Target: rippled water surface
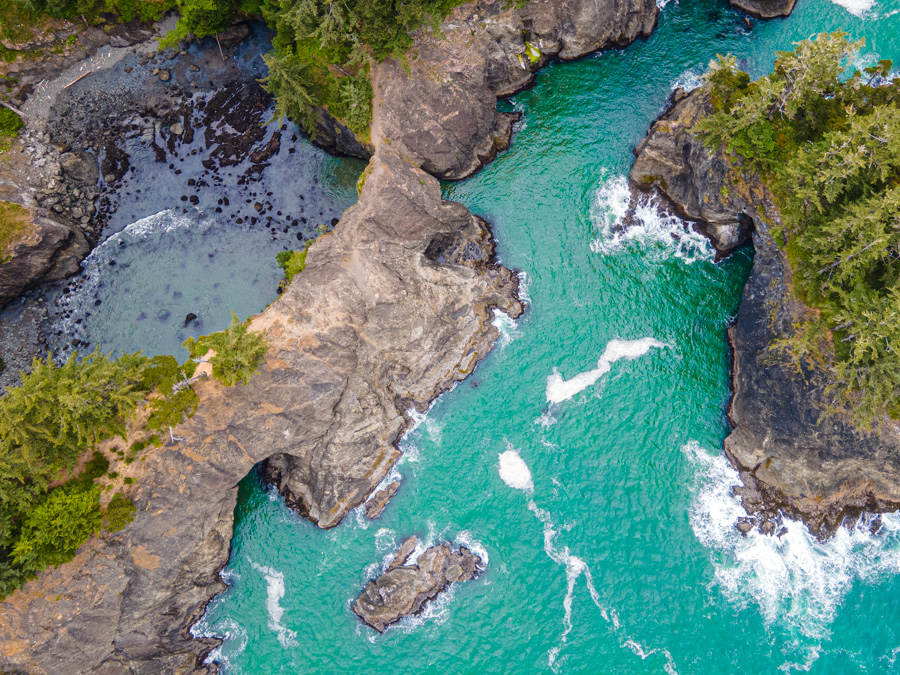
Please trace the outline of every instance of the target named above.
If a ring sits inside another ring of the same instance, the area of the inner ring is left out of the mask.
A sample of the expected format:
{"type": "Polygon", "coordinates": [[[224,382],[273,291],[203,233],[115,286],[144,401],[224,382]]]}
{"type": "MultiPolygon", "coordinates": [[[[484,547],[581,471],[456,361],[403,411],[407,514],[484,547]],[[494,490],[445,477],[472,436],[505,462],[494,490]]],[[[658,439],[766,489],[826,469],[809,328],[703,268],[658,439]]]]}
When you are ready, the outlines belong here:
{"type": "Polygon", "coordinates": [[[675,219],[660,217],[649,201],[641,204],[641,229],[627,235],[616,233],[632,152],[676,84],[690,85],[717,52],[734,52],[754,76],[770,71],[776,51],[819,31],[841,28],[868,39],[861,61],[900,57],[900,4],[895,0],[800,0],[793,18],[744,28],[741,15],[710,0],[684,0],[666,5],[657,32],[646,42],[570,64],[554,64],[510,104],[526,114],[512,149],[471,180],[446,186],[446,194],[493,222],[503,262],[524,272],[530,309],[516,324],[498,317],[504,338],[473,376],[441,399],[403,443],[402,488],[378,521],[369,522],[353,513],[339,528],[323,532],[293,514],[252,475],[241,484],[227,591],[213,602],[196,631],[228,638],[214,654],[227,673],[395,672],[730,673],[887,673],[900,671],[895,659],[900,646],[900,518],[886,517],[881,535],[843,531],[825,546],[811,540],[802,525],[790,523],[784,538],[740,537],[732,526],[739,507],[729,491],[737,476],[721,455],[729,393],[729,355],[723,331],[735,313],[753,256],[747,249],[716,265],[707,246],[675,219]],[[482,578],[460,586],[424,612],[381,635],[361,626],[350,611],[351,601],[403,537],[415,533],[427,541],[451,540],[472,546],[490,560],[482,578]]]}

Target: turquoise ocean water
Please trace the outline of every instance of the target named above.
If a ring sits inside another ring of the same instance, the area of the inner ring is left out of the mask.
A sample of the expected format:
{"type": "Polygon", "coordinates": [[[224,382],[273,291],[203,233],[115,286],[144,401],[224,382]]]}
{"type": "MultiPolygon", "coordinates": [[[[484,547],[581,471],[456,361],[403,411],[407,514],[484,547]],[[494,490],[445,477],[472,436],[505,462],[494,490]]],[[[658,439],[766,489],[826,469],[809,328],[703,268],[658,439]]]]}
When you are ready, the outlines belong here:
{"type": "Polygon", "coordinates": [[[741,14],[711,0],[672,0],[661,12],[659,27],[649,40],[570,64],[553,64],[539,75],[536,86],[507,104],[526,114],[511,149],[471,180],[445,186],[445,194],[492,222],[503,264],[521,271],[529,310],[516,324],[498,315],[503,338],[473,376],[440,399],[402,443],[401,490],[376,522],[352,513],[337,529],[321,531],[286,509],[282,500],[251,475],[241,483],[230,562],[224,574],[231,587],[213,602],[195,632],[227,638],[213,656],[226,673],[400,672],[719,673],[900,673],[900,516],[887,516],[881,534],[842,531],[828,544],[818,544],[795,522],[784,537],[740,536],[732,527],[740,508],[729,490],[737,478],[721,454],[729,395],[729,356],[724,329],[735,314],[753,258],[749,248],[716,265],[707,244],[645,199],[639,211],[640,228],[623,235],[614,228],[629,195],[624,180],[632,161],[631,151],[661,111],[674,85],[692,85],[716,53],[733,52],[754,76],[770,71],[776,51],[820,31],[842,28],[868,41],[859,63],[900,56],[900,0],[800,0],[792,18],[744,27],[741,14]],[[402,539],[414,533],[426,542],[447,540],[471,546],[490,561],[482,578],[455,588],[419,615],[380,635],[360,625],[350,610],[351,601],[402,539]]]}

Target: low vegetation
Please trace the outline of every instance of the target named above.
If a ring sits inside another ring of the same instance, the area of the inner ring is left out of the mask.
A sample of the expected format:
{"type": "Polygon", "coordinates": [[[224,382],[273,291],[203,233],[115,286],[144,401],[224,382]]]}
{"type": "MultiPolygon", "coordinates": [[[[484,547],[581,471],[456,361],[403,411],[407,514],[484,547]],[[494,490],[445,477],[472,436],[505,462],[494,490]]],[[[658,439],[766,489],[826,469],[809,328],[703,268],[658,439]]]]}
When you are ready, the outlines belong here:
{"type": "Polygon", "coordinates": [[[19,130],[25,125],[17,113],[5,107],[0,107],[0,153],[4,152],[9,149],[12,140],[18,136],[19,130]]]}
{"type": "Polygon", "coordinates": [[[285,276],[281,286],[284,287],[292,281],[295,275],[303,271],[306,266],[306,260],[309,248],[315,240],[309,238],[300,250],[287,250],[278,252],[276,256],[276,261],[284,272],[285,276]]]}
{"type": "Polygon", "coordinates": [[[777,346],[792,353],[798,363],[815,362],[830,369],[831,379],[827,389],[834,410],[849,410],[859,423],[869,426],[900,414],[900,145],[900,79],[889,79],[892,63],[885,60],[848,73],[848,67],[864,42],[851,42],[842,31],[797,44],[794,52],[779,52],[772,74],[754,81],[736,67],[735,59],[726,56],[713,63],[708,76],[715,111],[700,123],[699,129],[710,149],[722,147],[761,176],[774,193],[784,224],[772,233],[785,250],[792,266],[796,293],[817,312],[815,317],[796,327],[796,334],[777,346]]]}
{"type": "Polygon", "coordinates": [[[232,386],[238,383],[245,385],[264,361],[267,348],[262,333],[248,331],[247,322],[242,322],[232,311],[232,322],[227,330],[196,338],[188,338],[183,344],[194,359],[204,358],[213,349],[215,353],[210,359],[213,376],[220,380],[225,386],[232,386]]]}
{"type": "Polygon", "coordinates": [[[6,260],[9,246],[17,240],[19,236],[28,226],[31,220],[30,212],[24,207],[15,203],[0,201],[0,264],[6,260]]]}

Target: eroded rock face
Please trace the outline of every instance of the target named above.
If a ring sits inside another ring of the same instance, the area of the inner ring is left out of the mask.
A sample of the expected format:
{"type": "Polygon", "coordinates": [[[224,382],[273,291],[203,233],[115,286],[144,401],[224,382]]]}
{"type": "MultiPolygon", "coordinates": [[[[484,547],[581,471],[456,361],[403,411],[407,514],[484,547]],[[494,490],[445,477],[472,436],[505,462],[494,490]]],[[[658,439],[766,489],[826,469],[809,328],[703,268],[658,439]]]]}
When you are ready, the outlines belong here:
{"type": "Polygon", "coordinates": [[[88,244],[80,230],[50,217],[46,211],[35,209],[32,213],[31,225],[8,248],[4,259],[0,261],[0,308],[30,287],[39,283],[62,279],[78,271],[79,265],[89,250],[88,244]]]}
{"type": "Polygon", "coordinates": [[[755,17],[762,19],[769,19],[789,16],[792,12],[797,0],[729,0],[731,5],[755,17]]]}
{"type": "Polygon", "coordinates": [[[387,627],[403,618],[420,612],[429,601],[448,588],[450,584],[474,579],[485,569],[482,559],[463,546],[455,552],[447,542],[425,550],[412,565],[405,565],[417,542],[416,537],[411,537],[403,543],[397,557],[389,566],[386,572],[368,583],[353,606],[353,610],[364,623],[382,633],[387,627]]]}
{"type": "Polygon", "coordinates": [[[658,190],[674,208],[680,217],[696,222],[721,254],[726,254],[749,239],[757,196],[746,193],[750,187],[724,155],[709,153],[700,139],[694,133],[693,128],[702,116],[711,110],[708,93],[703,89],[696,90],[689,95],[680,89],[673,93],[673,105],[652,125],[648,134],[635,149],[636,160],[630,172],[630,181],[641,190],[658,190]]]}
{"type": "Polygon", "coordinates": [[[654,124],[648,136],[639,146],[631,177],[640,187],[653,187],[663,193],[682,214],[702,222],[716,248],[727,253],[751,231],[755,252],[754,266],[745,287],[737,317],[727,334],[733,350],[732,399],[728,414],[735,429],[725,441],[725,452],[740,472],[745,487],[738,489],[744,506],[763,532],[776,533],[781,513],[804,520],[819,537],[829,537],[847,516],[853,523],[862,511],[896,510],[900,505],[900,431],[894,423],[886,423],[880,432],[861,431],[844,415],[826,416],[823,390],[829,375],[819,368],[797,369],[786,353],[770,348],[775,341],[791,334],[794,325],[812,311],[793,295],[789,262],[771,237],[769,226],[780,221],[780,214],[766,188],[755,175],[745,174],[720,153],[710,154],[689,130],[709,104],[706,90],[700,89],[681,99],[654,124]]]}
{"type": "Polygon", "coordinates": [[[496,111],[496,100],[531,86],[536,72],[552,58],[574,59],[606,47],[623,47],[639,37],[651,34],[659,12],[654,0],[619,1],[615,0],[536,0],[517,10],[508,8],[502,0],[481,0],[458,7],[442,26],[443,40],[421,35],[410,52],[409,69],[394,59],[378,65],[374,72],[375,108],[373,131],[376,147],[381,139],[395,152],[439,178],[456,179],[469,176],[509,146],[514,116],[496,111]]]}

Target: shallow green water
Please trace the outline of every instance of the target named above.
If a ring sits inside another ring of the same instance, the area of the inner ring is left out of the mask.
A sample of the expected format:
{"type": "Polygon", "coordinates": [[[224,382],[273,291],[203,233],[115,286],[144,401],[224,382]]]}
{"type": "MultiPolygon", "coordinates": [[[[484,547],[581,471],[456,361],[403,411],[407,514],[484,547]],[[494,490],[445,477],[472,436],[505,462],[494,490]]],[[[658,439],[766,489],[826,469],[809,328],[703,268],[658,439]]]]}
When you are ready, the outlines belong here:
{"type": "Polygon", "coordinates": [[[900,2],[879,2],[862,19],[825,0],[801,0],[793,17],[743,30],[739,14],[709,0],[686,0],[666,6],[651,40],[573,64],[554,64],[539,75],[536,87],[514,99],[526,120],[509,151],[473,179],[446,187],[446,194],[493,222],[502,261],[526,273],[529,310],[516,326],[499,320],[505,337],[472,377],[441,399],[403,443],[402,488],[379,520],[370,523],[354,513],[336,530],[320,531],[288,510],[251,475],[241,485],[226,593],[215,600],[195,631],[229,638],[214,655],[228,673],[372,672],[381,667],[403,672],[762,673],[803,670],[817,673],[900,672],[895,656],[900,647],[900,518],[887,516],[881,535],[842,532],[828,545],[816,544],[797,523],[781,540],[754,535],[743,540],[732,527],[739,508],[729,491],[736,478],[719,451],[726,435],[729,356],[723,331],[736,310],[753,254],[745,249],[717,266],[706,247],[644,203],[641,236],[628,240],[607,231],[625,196],[621,180],[632,163],[631,150],[661,110],[675,81],[689,82],[717,52],[734,52],[754,75],[770,70],[775,51],[821,30],[843,29],[869,39],[864,58],[900,58],[900,2]],[[359,625],[349,604],[403,537],[414,533],[429,542],[445,539],[469,544],[490,557],[487,572],[478,580],[458,587],[422,614],[380,635],[359,625]],[[557,368],[564,379],[594,370],[610,341],[653,338],[661,343],[642,356],[612,362],[613,350],[605,353],[609,371],[568,399],[548,404],[547,379],[557,368]],[[498,455],[509,452],[521,458],[530,471],[533,490],[516,489],[500,478],[498,455]]]}

